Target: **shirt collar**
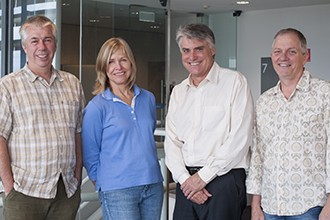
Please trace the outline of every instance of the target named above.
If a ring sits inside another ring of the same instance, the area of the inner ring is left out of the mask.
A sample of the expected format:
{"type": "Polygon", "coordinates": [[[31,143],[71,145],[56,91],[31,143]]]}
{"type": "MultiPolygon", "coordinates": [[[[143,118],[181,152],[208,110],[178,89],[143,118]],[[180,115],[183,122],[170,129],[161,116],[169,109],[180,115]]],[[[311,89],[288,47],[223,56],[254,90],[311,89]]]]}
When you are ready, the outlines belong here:
{"type": "MultiPolygon", "coordinates": [[[[218,80],[218,76],[217,74],[218,70],[220,67],[215,61],[212,66],[204,80],[201,83],[200,81],[199,87],[203,85],[208,82],[216,84],[218,80]]],[[[187,83],[187,87],[195,87],[193,83],[192,84],[191,74],[189,74],[188,79],[186,83],[187,83]]]]}
{"type": "MultiPolygon", "coordinates": [[[[43,79],[37,75],[38,74],[33,73],[31,69],[29,69],[28,64],[27,66],[27,62],[23,68],[26,73],[28,77],[30,82],[32,83],[36,81],[36,80],[40,78],[43,79]]],[[[58,70],[56,70],[53,66],[51,67],[52,75],[50,81],[49,85],[50,84],[52,84],[57,78],[59,81],[63,81],[63,77],[61,75],[58,70]]]]}
{"type": "MultiPolygon", "coordinates": [[[[302,75],[297,84],[296,89],[297,90],[304,92],[308,92],[310,89],[310,84],[311,74],[306,70],[304,70],[302,75]]],[[[273,95],[275,95],[281,92],[280,87],[280,82],[279,80],[274,90],[273,91],[273,95]]]]}
{"type": "MultiPolygon", "coordinates": [[[[107,100],[113,100],[113,101],[119,98],[115,95],[114,95],[110,89],[111,88],[107,88],[101,95],[103,95],[101,96],[107,100]]],[[[138,96],[141,92],[141,90],[138,86],[134,84],[133,88],[134,90],[134,97],[138,96]]]]}
{"type": "Polygon", "coordinates": [[[304,70],[303,74],[300,79],[298,83],[296,88],[299,90],[306,92],[310,90],[310,80],[311,76],[309,72],[306,70],[304,70]]]}

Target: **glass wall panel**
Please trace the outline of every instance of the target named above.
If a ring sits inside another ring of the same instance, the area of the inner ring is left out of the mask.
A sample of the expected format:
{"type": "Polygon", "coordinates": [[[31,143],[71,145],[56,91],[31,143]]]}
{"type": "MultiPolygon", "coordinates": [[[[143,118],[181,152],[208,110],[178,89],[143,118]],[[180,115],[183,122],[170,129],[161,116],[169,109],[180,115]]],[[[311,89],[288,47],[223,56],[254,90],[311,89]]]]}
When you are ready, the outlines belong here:
{"type": "Polygon", "coordinates": [[[213,31],[216,37],[216,60],[220,66],[233,69],[237,68],[237,29],[237,16],[234,16],[232,12],[223,12],[225,13],[214,14],[209,16],[209,24],[213,31]]]}
{"type": "Polygon", "coordinates": [[[19,33],[19,29],[22,23],[30,16],[38,14],[45,15],[49,18],[56,23],[56,0],[49,1],[49,0],[9,0],[5,1],[2,1],[2,3],[6,3],[5,11],[1,14],[1,22],[4,18],[7,22],[7,27],[1,26],[2,28],[6,28],[5,32],[1,31],[1,41],[5,41],[7,42],[1,45],[1,57],[2,55],[1,63],[2,75],[4,75],[19,69],[25,65],[26,61],[26,56],[22,48],[19,33]],[[7,65],[5,69],[2,69],[3,65],[7,65]],[[2,58],[6,55],[6,59],[2,58]]]}
{"type": "Polygon", "coordinates": [[[151,8],[147,6],[138,5],[133,0],[131,4],[126,4],[114,3],[110,1],[102,1],[82,0],[82,16],[80,16],[79,5],[79,1],[70,1],[70,4],[78,5],[78,7],[69,7],[62,6],[62,46],[61,61],[63,68],[73,68],[79,64],[79,49],[80,32],[82,30],[82,51],[81,55],[82,73],[82,79],[88,99],[92,97],[91,93],[96,76],[95,73],[95,65],[96,57],[100,48],[105,41],[112,37],[122,37],[128,42],[132,49],[138,66],[138,77],[137,82],[140,86],[154,91],[160,101],[160,79],[156,79],[160,73],[164,73],[165,51],[165,11],[161,9],[151,8]],[[82,18],[82,29],[80,30],[80,17],[82,18]],[[72,11],[73,8],[77,8],[77,11],[72,11]]]}
{"type": "Polygon", "coordinates": [[[13,48],[12,47],[13,55],[13,71],[17,70],[24,66],[26,62],[26,56],[21,46],[21,41],[19,34],[19,29],[21,25],[28,17],[39,14],[44,15],[51,19],[56,24],[56,0],[50,1],[41,0],[37,1],[33,0],[16,0],[11,2],[14,4],[12,5],[13,9],[13,48]]]}
{"type": "MultiPolygon", "coordinates": [[[[155,94],[159,109],[163,108],[165,73],[165,39],[166,17],[166,11],[161,8],[148,7],[148,5],[139,4],[135,1],[125,1],[125,3],[111,1],[81,0],[81,15],[79,9],[79,1],[67,1],[70,6],[62,4],[62,44],[61,61],[63,69],[76,73],[81,72],[81,79],[85,92],[86,97],[88,102],[93,97],[92,92],[96,76],[95,69],[95,64],[97,55],[100,48],[105,41],[112,37],[122,37],[128,42],[135,56],[138,71],[137,74],[137,82],[138,86],[147,89],[155,94]],[[78,43],[81,42],[81,47],[78,43]]],[[[162,115],[160,111],[158,115],[162,115]]]]}

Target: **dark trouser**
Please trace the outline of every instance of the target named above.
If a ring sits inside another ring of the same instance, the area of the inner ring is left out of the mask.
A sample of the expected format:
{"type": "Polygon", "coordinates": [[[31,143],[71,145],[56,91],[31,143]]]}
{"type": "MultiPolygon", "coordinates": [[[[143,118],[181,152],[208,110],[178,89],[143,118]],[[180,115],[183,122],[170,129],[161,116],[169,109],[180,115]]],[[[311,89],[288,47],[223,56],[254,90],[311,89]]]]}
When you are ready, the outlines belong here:
{"type": "Polygon", "coordinates": [[[241,220],[241,216],[246,206],[246,189],[245,184],[246,174],[244,169],[234,169],[224,175],[217,177],[206,186],[206,188],[212,195],[204,204],[200,205],[194,203],[186,198],[182,192],[180,188],[180,184],[177,184],[176,193],[176,200],[173,217],[174,220],[241,220]]]}
{"type": "Polygon", "coordinates": [[[77,190],[72,197],[68,198],[65,191],[63,180],[60,177],[57,187],[57,193],[55,199],[44,199],[27,196],[19,192],[13,190],[3,199],[4,203],[3,212],[5,220],[74,220],[78,209],[80,204],[80,190],[77,190]]]}

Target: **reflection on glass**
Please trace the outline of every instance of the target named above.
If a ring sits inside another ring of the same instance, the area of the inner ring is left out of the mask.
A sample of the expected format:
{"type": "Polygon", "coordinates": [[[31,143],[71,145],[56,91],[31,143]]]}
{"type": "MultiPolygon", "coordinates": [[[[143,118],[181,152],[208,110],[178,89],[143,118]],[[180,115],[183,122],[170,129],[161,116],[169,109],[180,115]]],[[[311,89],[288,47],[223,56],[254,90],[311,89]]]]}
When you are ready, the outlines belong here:
{"type": "MultiPolygon", "coordinates": [[[[82,30],[79,29],[80,22],[79,5],[78,1],[70,1],[70,6],[66,5],[62,5],[62,50],[61,57],[62,69],[75,73],[79,76],[79,59],[81,59],[82,67],[81,79],[88,102],[94,96],[91,94],[96,76],[95,69],[95,63],[98,52],[102,44],[108,39],[112,37],[122,37],[128,42],[132,49],[136,60],[138,70],[137,77],[137,84],[141,87],[150,90],[155,94],[159,109],[163,108],[163,103],[165,75],[165,28],[166,14],[164,9],[160,8],[154,8],[143,5],[138,5],[135,0],[130,3],[114,3],[111,1],[100,1],[82,0],[82,30]],[[82,55],[79,58],[79,41],[80,31],[82,31],[82,55]]],[[[158,113],[159,117],[162,114],[158,113]]]]}
{"type": "Polygon", "coordinates": [[[48,0],[43,1],[41,0],[36,2],[35,0],[16,0],[14,7],[14,26],[13,37],[14,35],[13,44],[13,71],[17,70],[21,68],[25,65],[26,60],[26,56],[21,46],[20,37],[18,32],[21,25],[28,17],[38,14],[44,15],[48,17],[56,24],[56,0],[52,1],[46,1],[48,0]]]}
{"type": "MultiPolygon", "coordinates": [[[[1,39],[7,39],[7,44],[1,48],[1,56],[7,56],[7,59],[5,59],[10,61],[5,74],[19,69],[24,66],[26,61],[26,57],[24,51],[22,50],[19,33],[19,29],[23,21],[24,21],[29,17],[33,15],[40,14],[45,15],[56,23],[56,0],[51,1],[47,0],[42,1],[42,0],[37,1],[33,0],[17,0],[13,1],[9,1],[9,6],[11,6],[13,10],[7,10],[3,16],[11,17],[10,13],[12,12],[13,21],[12,19],[7,23],[13,26],[8,28],[8,33],[2,33],[1,39]]],[[[2,63],[4,59],[1,59],[2,63]]],[[[1,67],[3,65],[1,62],[1,67]]]]}

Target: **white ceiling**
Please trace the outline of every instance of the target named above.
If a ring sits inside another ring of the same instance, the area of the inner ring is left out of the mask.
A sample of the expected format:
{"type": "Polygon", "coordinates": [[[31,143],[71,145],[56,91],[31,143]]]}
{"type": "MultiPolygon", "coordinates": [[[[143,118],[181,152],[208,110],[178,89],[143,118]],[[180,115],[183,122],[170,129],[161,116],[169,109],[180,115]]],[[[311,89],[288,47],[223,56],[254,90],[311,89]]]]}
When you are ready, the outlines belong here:
{"type": "MultiPolygon", "coordinates": [[[[209,14],[211,13],[240,10],[245,11],[272,9],[292,7],[314,5],[323,4],[330,4],[330,0],[250,0],[250,5],[237,5],[235,0],[167,0],[167,6],[170,6],[171,10],[187,12],[195,12],[209,14]]],[[[161,6],[160,1],[166,1],[166,0],[145,0],[137,1],[121,0],[117,0],[116,3],[121,4],[137,4],[157,8],[166,8],[161,6]]],[[[114,1],[108,0],[96,0],[99,1],[112,2],[114,1]]]]}
{"type": "MultiPolygon", "coordinates": [[[[250,5],[237,5],[235,0],[83,0],[83,25],[93,25],[96,27],[105,27],[110,28],[114,25],[122,29],[133,30],[144,30],[156,32],[164,32],[165,30],[166,11],[171,10],[173,17],[176,12],[181,15],[187,13],[195,13],[210,14],[222,12],[233,12],[239,10],[243,13],[247,11],[263,10],[270,9],[293,7],[313,5],[324,4],[330,4],[330,0],[250,0],[250,5]],[[139,18],[139,14],[133,14],[137,11],[149,11],[156,14],[154,24],[147,22],[140,22],[139,18]],[[162,6],[160,1],[167,1],[166,6],[162,6]],[[156,24],[159,28],[154,30],[153,28],[156,24]],[[97,23],[92,23],[92,21],[97,21],[97,23]]],[[[80,13],[79,10],[81,0],[62,0],[62,22],[69,24],[79,24],[80,13]]]]}

